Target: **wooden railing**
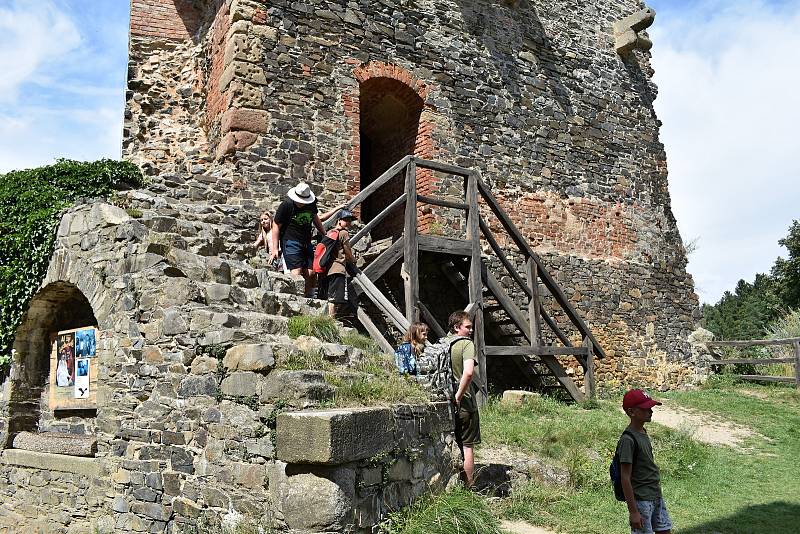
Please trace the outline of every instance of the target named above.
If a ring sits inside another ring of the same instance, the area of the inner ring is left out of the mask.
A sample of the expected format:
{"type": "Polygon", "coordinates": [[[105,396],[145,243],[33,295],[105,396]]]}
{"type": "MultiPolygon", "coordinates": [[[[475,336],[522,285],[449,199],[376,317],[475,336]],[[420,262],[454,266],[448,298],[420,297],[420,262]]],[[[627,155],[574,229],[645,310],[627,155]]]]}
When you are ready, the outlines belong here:
{"type": "MultiPolygon", "coordinates": [[[[594,356],[605,357],[605,353],[587,326],[521,233],[482,180],[478,171],[409,156],[405,156],[347,202],[346,208],[353,210],[399,173],[404,172],[404,193],[390,203],[351,238],[351,246],[358,242],[390,214],[404,204],[404,229],[402,238],[397,240],[362,272],[356,269],[352,271],[357,288],[369,298],[399,330],[405,331],[410,323],[422,316],[433,330],[440,335],[445,332],[419,298],[419,250],[449,253],[469,257],[469,273],[466,280],[468,308],[473,315],[474,337],[481,376],[486,377],[486,356],[538,356],[575,399],[580,400],[583,396],[558,362],[556,356],[573,355],[584,369],[587,394],[595,395],[594,356]],[[484,284],[528,342],[528,346],[486,346],[484,330],[485,314],[482,295],[484,284]],[[466,240],[419,234],[417,203],[466,211],[466,240]],[[466,182],[463,202],[418,195],[416,187],[417,169],[426,169],[464,178],[466,182]],[[481,261],[481,235],[486,240],[515,285],[529,299],[526,312],[521,311],[499,282],[481,261]],[[401,258],[403,262],[402,275],[404,284],[405,310],[397,310],[380,292],[373,283],[401,258]],[[480,198],[510,237],[525,264],[525,277],[520,275],[480,213],[480,198]],[[546,288],[556,304],[578,332],[584,343],[575,347],[569,337],[543,307],[540,292],[540,284],[546,288]],[[542,336],[543,323],[563,346],[549,346],[544,344],[542,336]]],[[[372,336],[386,349],[392,347],[363,311],[359,310],[358,316],[372,336]]]]}
{"type": "Polygon", "coordinates": [[[756,366],[774,364],[794,364],[794,377],[747,374],[733,375],[742,380],[765,382],[771,382],[794,383],[800,390],[800,338],[788,338],[786,339],[729,341],[714,341],[706,344],[710,352],[717,360],[711,363],[711,367],[721,367],[727,365],[751,365],[756,366]],[[788,357],[766,358],[726,358],[713,350],[713,348],[763,346],[780,346],[788,345],[793,347],[794,355],[788,357]]]}

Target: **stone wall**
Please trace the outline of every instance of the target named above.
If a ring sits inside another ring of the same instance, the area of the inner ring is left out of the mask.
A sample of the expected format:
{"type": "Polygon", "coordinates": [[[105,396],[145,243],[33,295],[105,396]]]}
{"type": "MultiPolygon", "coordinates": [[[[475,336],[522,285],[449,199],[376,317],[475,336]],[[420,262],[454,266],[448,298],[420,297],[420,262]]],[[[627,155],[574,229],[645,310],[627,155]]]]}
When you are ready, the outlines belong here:
{"type": "MultiPolygon", "coordinates": [[[[381,128],[404,125],[404,94],[416,94],[423,104],[413,150],[416,155],[476,169],[537,251],[547,257],[557,279],[595,331],[602,346],[615,358],[605,363],[607,382],[669,387],[679,384],[694,372],[687,340],[700,311],[669,199],[665,151],[658,138],[659,124],[652,105],[657,93],[647,50],[616,47],[614,23],[643,8],[636,0],[498,2],[486,0],[463,0],[371,3],[358,6],[338,0],[319,0],[305,4],[278,0],[267,5],[253,0],[237,0],[205,7],[205,23],[192,40],[174,41],[183,58],[159,56],[165,74],[193,60],[207,82],[198,89],[208,101],[218,101],[217,89],[226,104],[219,126],[208,118],[209,111],[187,105],[182,120],[195,127],[198,151],[216,160],[203,163],[240,185],[242,194],[271,204],[299,179],[309,179],[326,207],[344,200],[365,186],[365,168],[372,174],[389,162],[362,144],[365,135],[381,135],[381,128]],[[380,100],[370,96],[369,113],[361,108],[361,99],[375,82],[382,84],[380,100]],[[221,68],[219,55],[219,28],[227,28],[221,68]],[[207,43],[191,49],[191,42],[207,43]]],[[[172,124],[162,110],[144,110],[135,102],[142,94],[135,86],[170,85],[160,71],[146,70],[152,38],[132,39],[128,110],[132,122],[156,121],[164,137],[144,133],[126,138],[126,155],[151,169],[156,179],[167,176],[183,157],[152,149],[160,144],[168,147],[172,124]]],[[[418,189],[426,195],[459,192],[461,181],[426,171],[418,176],[418,189]]],[[[423,227],[435,231],[464,227],[445,209],[433,208],[421,214],[423,227]]],[[[486,217],[493,230],[500,225],[491,217],[486,217]]],[[[396,227],[386,227],[382,233],[396,234],[396,227]]],[[[643,29],[635,37],[645,43],[643,29]]]]}
{"type": "MultiPolygon", "coordinates": [[[[282,444],[280,420],[292,412],[331,403],[334,390],[322,372],[289,366],[314,340],[291,339],[286,333],[289,316],[325,313],[326,303],[302,297],[302,281],[236,259],[251,254],[256,206],[237,196],[240,205],[130,190],[116,199],[128,209],[100,202],[76,206],[65,213],[58,228],[56,247],[43,286],[33,300],[16,337],[11,370],[0,391],[0,528],[59,532],[177,532],[201,527],[207,518],[262,518],[278,528],[290,528],[298,518],[294,497],[286,496],[307,481],[329,477],[328,488],[336,500],[336,514],[319,514],[320,525],[329,519],[354,532],[366,530],[393,508],[409,502],[425,488],[443,486],[454,470],[454,448],[449,413],[436,405],[404,406],[372,410],[383,423],[379,430],[360,440],[357,454],[346,450],[355,437],[337,432],[335,460],[309,468],[316,461],[290,455],[294,437],[282,444]],[[97,324],[97,409],[55,412],[47,406],[50,335],[59,329],[97,324]],[[85,458],[51,453],[57,431],[96,437],[97,457],[85,458]],[[51,451],[11,449],[16,432],[36,433],[29,441],[51,451]]],[[[361,358],[358,348],[314,341],[314,348],[343,368],[361,358]]],[[[337,422],[347,425],[351,411],[338,411],[337,422]]]]}

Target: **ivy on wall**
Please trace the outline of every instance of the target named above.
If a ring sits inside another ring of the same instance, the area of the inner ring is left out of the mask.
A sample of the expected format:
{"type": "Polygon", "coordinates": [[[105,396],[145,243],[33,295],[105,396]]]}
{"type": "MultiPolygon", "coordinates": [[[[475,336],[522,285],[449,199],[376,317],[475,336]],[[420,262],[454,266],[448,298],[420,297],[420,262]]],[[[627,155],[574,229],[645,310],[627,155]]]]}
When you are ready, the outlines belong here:
{"type": "Polygon", "coordinates": [[[27,170],[9,172],[0,176],[0,370],[9,364],[15,334],[23,315],[44,277],[54,248],[56,228],[63,210],[82,198],[108,198],[114,190],[142,186],[143,178],[139,169],[133,163],[106,159],[93,162],[83,162],[61,159],[56,164],[27,170]]]}

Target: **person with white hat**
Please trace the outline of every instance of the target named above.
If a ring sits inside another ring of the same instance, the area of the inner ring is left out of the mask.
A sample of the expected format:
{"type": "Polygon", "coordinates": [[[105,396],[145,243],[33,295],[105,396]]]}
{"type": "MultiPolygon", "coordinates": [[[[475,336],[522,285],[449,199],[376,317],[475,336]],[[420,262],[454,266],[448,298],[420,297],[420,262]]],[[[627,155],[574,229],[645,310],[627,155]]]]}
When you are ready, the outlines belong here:
{"type": "Polygon", "coordinates": [[[302,275],[305,280],[305,290],[306,296],[311,296],[315,278],[311,269],[313,260],[313,249],[311,241],[313,227],[324,235],[324,229],[318,213],[316,198],[310,186],[304,182],[300,182],[287,193],[288,198],[280,204],[275,214],[273,222],[271,262],[277,257],[277,251],[281,249],[286,266],[293,275],[302,275]]]}

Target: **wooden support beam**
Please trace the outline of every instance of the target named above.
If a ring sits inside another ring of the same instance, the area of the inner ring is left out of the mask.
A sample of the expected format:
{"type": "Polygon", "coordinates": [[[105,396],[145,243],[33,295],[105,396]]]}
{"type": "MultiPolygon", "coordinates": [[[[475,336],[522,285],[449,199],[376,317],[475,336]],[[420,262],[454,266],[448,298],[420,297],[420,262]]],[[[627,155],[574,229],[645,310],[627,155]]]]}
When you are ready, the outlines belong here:
{"type": "Polygon", "coordinates": [[[555,280],[544,267],[539,257],[533,250],[505,212],[487,186],[479,177],[478,186],[481,193],[491,209],[521,251],[528,257],[532,258],[538,267],[540,279],[559,305],[563,308],[570,321],[575,325],[583,337],[590,337],[598,357],[602,358],[606,356],[604,351],[580,316],[571,304],[555,280]]]}
{"type": "Polygon", "coordinates": [[[414,156],[414,160],[418,167],[460,176],[467,177],[472,171],[468,169],[457,166],[451,165],[429,160],[422,159],[414,156]]]}
{"type": "Polygon", "coordinates": [[[406,202],[404,224],[404,236],[405,242],[403,260],[403,272],[406,320],[410,323],[415,322],[419,316],[419,312],[416,306],[419,299],[419,271],[418,256],[419,252],[418,237],[417,197],[416,182],[416,165],[413,159],[406,167],[405,186],[406,202]]]}
{"type": "Polygon", "coordinates": [[[746,340],[724,341],[712,341],[705,344],[709,347],[736,347],[759,346],[784,345],[791,345],[796,342],[800,342],[800,338],[784,338],[786,339],[763,340],[746,340]]]}
{"type": "Polygon", "coordinates": [[[587,353],[587,347],[573,347],[533,346],[526,345],[522,346],[490,346],[486,345],[486,354],[493,356],[538,356],[545,355],[554,356],[558,355],[563,356],[585,356],[587,353]]]}
{"type": "Polygon", "coordinates": [[[525,292],[528,297],[531,297],[530,289],[511,262],[510,262],[488,226],[481,218],[480,220],[480,227],[483,234],[495,254],[504,266],[509,275],[515,280],[521,289],[525,292]]]}
{"type": "Polygon", "coordinates": [[[773,376],[751,375],[731,375],[737,378],[744,380],[755,381],[767,382],[790,383],[796,383],[796,378],[794,377],[773,376]]]}
{"type": "Polygon", "coordinates": [[[372,230],[375,226],[381,222],[389,213],[402,204],[406,202],[406,195],[401,195],[386,207],[355,234],[350,240],[350,245],[353,246],[372,230]]]}
{"type": "Polygon", "coordinates": [[[364,268],[363,272],[372,282],[377,281],[380,277],[398,261],[403,257],[404,247],[404,239],[402,236],[372,262],[368,266],[364,268]]]}
{"type": "Polygon", "coordinates": [[[484,269],[481,256],[478,193],[477,181],[478,177],[477,172],[471,172],[467,175],[466,200],[469,207],[467,213],[467,239],[471,245],[470,264],[468,281],[469,301],[477,306],[473,318],[473,337],[481,381],[480,386],[481,394],[477,400],[479,406],[484,405],[488,399],[488,381],[485,351],[485,337],[482,304],[482,273],[484,269]]]}
{"type": "Polygon", "coordinates": [[[570,347],[573,345],[571,341],[567,335],[560,329],[554,319],[548,314],[544,308],[540,308],[540,314],[543,319],[558,338],[564,346],[570,347]]]}
{"type": "Polygon", "coordinates": [[[734,358],[728,359],[722,359],[709,363],[710,366],[718,366],[742,364],[758,365],[769,364],[792,363],[796,362],[796,356],[790,357],[757,359],[738,359],[734,358]]]}
{"type": "Polygon", "coordinates": [[[418,234],[418,244],[419,250],[461,256],[470,256],[472,251],[471,243],[466,240],[429,235],[430,234],[418,234]]]}
{"type": "Polygon", "coordinates": [[[380,309],[401,332],[405,332],[409,329],[410,324],[400,311],[390,302],[386,298],[381,292],[364,273],[354,268],[353,283],[380,309]]]}
{"type": "Polygon", "coordinates": [[[593,346],[591,340],[585,337],[584,342],[584,346],[587,351],[585,359],[584,388],[587,396],[592,400],[596,399],[596,382],[594,362],[593,346]]]}
{"type": "Polygon", "coordinates": [[[795,379],[796,387],[800,390],[800,341],[794,341],[793,344],[795,352],[795,379]]]}
{"type": "Polygon", "coordinates": [[[357,309],[357,318],[365,328],[375,342],[376,341],[383,351],[387,354],[394,354],[394,348],[390,342],[386,339],[364,310],[360,306],[357,309]]]}
{"type": "Polygon", "coordinates": [[[467,281],[452,262],[446,262],[441,264],[440,265],[440,269],[445,276],[451,283],[456,290],[461,294],[464,299],[469,300],[469,293],[467,287],[467,281]]]}
{"type": "Polygon", "coordinates": [[[390,180],[408,165],[412,161],[412,156],[408,155],[402,158],[383,173],[365,188],[364,188],[346,203],[346,208],[351,210],[361,203],[373,193],[390,180]]]}
{"type": "Polygon", "coordinates": [[[426,323],[428,326],[438,338],[444,338],[447,334],[444,329],[440,326],[433,315],[427,307],[422,302],[418,302],[418,306],[426,323]]]}
{"type": "Polygon", "coordinates": [[[529,302],[529,323],[531,334],[531,345],[541,345],[540,306],[538,286],[538,267],[529,257],[526,263],[526,272],[528,284],[531,294],[529,302]]]}
{"type": "Polygon", "coordinates": [[[437,206],[464,210],[468,209],[467,203],[457,202],[441,199],[420,195],[418,195],[417,200],[419,202],[437,206]]]}

